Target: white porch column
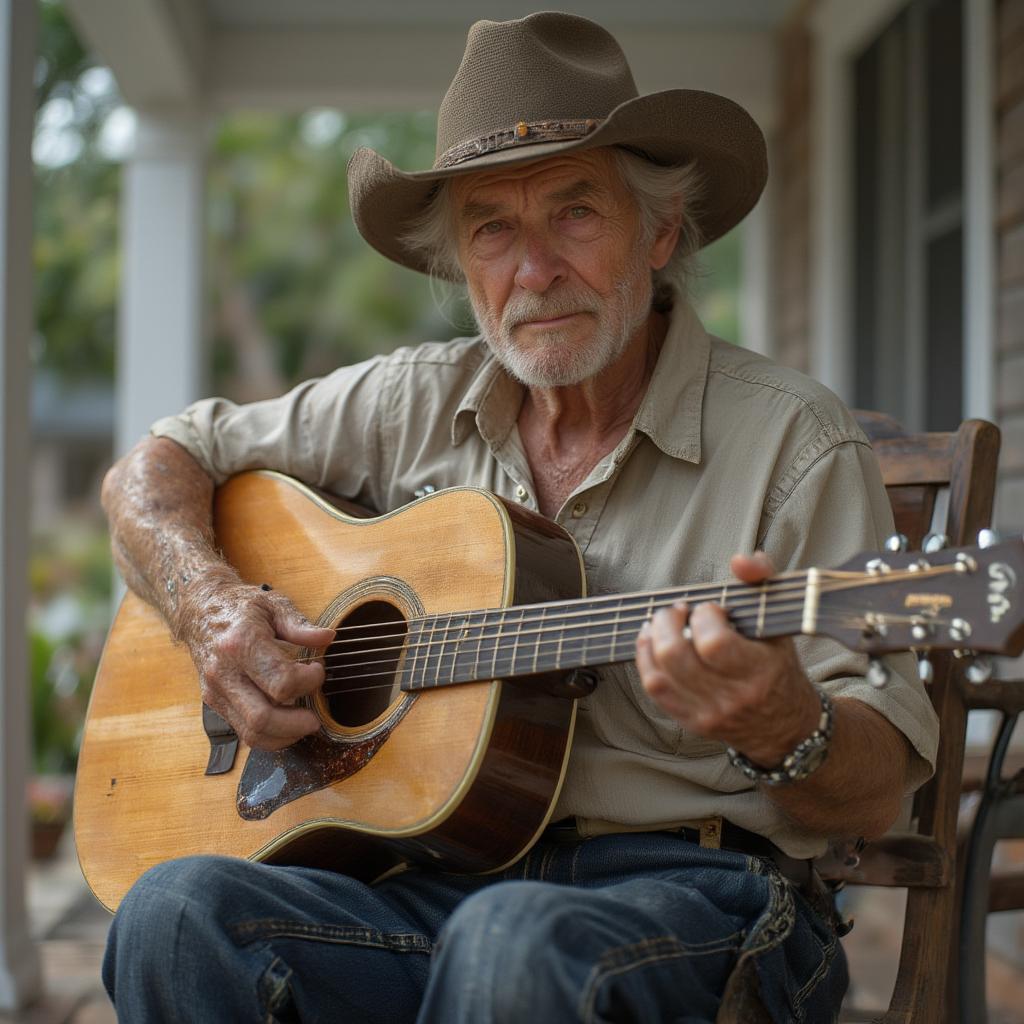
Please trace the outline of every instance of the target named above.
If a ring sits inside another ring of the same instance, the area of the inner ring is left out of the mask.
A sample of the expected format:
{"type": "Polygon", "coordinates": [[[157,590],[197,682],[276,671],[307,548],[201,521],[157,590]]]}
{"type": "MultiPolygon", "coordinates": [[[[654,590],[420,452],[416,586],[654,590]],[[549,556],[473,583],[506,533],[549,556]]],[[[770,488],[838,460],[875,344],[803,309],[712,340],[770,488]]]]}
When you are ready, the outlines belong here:
{"type": "Polygon", "coordinates": [[[38,952],[31,941],[25,901],[25,868],[29,856],[25,790],[30,747],[29,740],[27,630],[29,505],[28,456],[30,371],[28,353],[33,321],[31,247],[32,170],[31,151],[34,99],[33,77],[36,27],[35,0],[0,0],[0,275],[0,324],[2,351],[0,371],[0,580],[0,727],[3,741],[0,750],[0,1010],[19,1009],[42,991],[38,952]]]}
{"type": "Polygon", "coordinates": [[[202,340],[202,279],[205,130],[203,117],[190,109],[139,110],[134,152],[124,166],[122,210],[122,274],[117,371],[117,454],[123,453],[142,437],[154,419],[177,411],[201,395],[205,373],[202,340]]]}

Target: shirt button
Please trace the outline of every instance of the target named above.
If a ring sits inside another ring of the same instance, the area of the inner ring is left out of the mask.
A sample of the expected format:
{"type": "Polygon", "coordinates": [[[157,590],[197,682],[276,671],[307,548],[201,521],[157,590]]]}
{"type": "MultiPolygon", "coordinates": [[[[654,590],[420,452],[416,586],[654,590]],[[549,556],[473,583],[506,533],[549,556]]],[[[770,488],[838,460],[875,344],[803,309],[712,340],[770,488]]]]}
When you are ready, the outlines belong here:
{"type": "Polygon", "coordinates": [[[586,513],[588,505],[582,501],[578,501],[573,506],[571,510],[571,516],[574,518],[580,518],[586,513]]]}
{"type": "Polygon", "coordinates": [[[518,485],[515,490],[515,494],[517,498],[521,501],[526,500],[527,494],[526,488],[522,485],[518,485]]]}

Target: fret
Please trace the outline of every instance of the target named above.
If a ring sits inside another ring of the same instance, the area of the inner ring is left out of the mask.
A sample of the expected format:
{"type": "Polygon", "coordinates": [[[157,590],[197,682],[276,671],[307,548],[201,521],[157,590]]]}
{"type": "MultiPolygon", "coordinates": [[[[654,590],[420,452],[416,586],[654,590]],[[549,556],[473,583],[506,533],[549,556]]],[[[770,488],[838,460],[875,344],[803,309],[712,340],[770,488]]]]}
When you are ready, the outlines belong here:
{"type": "Polygon", "coordinates": [[[563,648],[565,636],[565,620],[563,619],[559,631],[555,653],[555,663],[553,667],[557,669],[562,667],[563,659],[563,648]]]}
{"type": "Polygon", "coordinates": [[[437,626],[438,616],[430,616],[430,630],[424,648],[424,687],[436,687],[438,683],[438,675],[436,657],[435,633],[437,626]]]}
{"type": "Polygon", "coordinates": [[[464,614],[457,617],[453,614],[449,619],[445,638],[442,644],[442,659],[445,653],[450,651],[451,659],[450,669],[446,672],[442,671],[442,677],[445,682],[460,681],[459,660],[463,655],[462,646],[466,633],[467,618],[464,614]]]}
{"type": "Polygon", "coordinates": [[[498,654],[501,640],[503,612],[498,612],[498,619],[496,624],[497,628],[494,638],[494,643],[491,666],[491,678],[499,678],[498,665],[498,654]]]}
{"type": "Polygon", "coordinates": [[[756,632],[757,637],[763,637],[764,633],[764,628],[768,581],[764,581],[760,587],[760,598],[756,632]]]}
{"type": "Polygon", "coordinates": [[[542,607],[540,617],[538,624],[538,631],[533,638],[533,650],[532,671],[535,675],[538,671],[538,661],[541,649],[541,644],[546,638],[545,622],[547,610],[547,607],[542,607]]]}
{"type": "Polygon", "coordinates": [[[724,582],[722,588],[719,603],[722,608],[728,613],[728,607],[727,603],[729,586],[728,582],[724,582]]]}
{"type": "Polygon", "coordinates": [[[480,677],[480,656],[483,639],[486,615],[482,615],[478,624],[478,633],[476,637],[476,641],[473,666],[471,680],[478,680],[480,677]]]}
{"type": "Polygon", "coordinates": [[[514,624],[515,631],[513,637],[510,655],[509,675],[517,675],[517,659],[522,631],[522,626],[525,615],[525,610],[520,611],[518,623],[514,624]]]}
{"type": "Polygon", "coordinates": [[[620,599],[615,610],[609,654],[614,661],[628,659],[632,653],[639,627],[634,625],[632,620],[633,612],[630,612],[630,620],[624,627],[623,622],[623,602],[630,599],[625,597],[620,599]]]}

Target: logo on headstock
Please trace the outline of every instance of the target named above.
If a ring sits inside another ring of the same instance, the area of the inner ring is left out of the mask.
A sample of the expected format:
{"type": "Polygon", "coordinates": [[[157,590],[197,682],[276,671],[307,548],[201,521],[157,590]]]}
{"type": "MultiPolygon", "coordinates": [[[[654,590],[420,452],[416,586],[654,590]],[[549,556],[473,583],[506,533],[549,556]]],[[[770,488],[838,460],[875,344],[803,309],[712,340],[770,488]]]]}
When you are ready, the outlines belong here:
{"type": "Polygon", "coordinates": [[[904,598],[904,607],[910,607],[927,609],[937,613],[940,609],[951,607],[953,603],[952,595],[932,593],[911,593],[904,598]]]}
{"type": "Polygon", "coordinates": [[[1004,563],[996,562],[989,565],[989,573],[990,579],[987,598],[991,623],[998,623],[1006,612],[1010,610],[1010,602],[1006,596],[1006,591],[1016,585],[1016,576],[1011,567],[1004,563]]]}

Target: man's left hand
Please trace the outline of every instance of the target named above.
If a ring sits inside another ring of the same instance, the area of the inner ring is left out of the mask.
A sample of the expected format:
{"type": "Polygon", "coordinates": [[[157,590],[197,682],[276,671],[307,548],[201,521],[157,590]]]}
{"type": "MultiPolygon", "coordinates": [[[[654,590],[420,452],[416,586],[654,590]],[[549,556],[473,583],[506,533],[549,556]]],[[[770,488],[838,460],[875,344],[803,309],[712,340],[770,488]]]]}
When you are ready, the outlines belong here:
{"type": "MultiPolygon", "coordinates": [[[[817,728],[822,707],[813,687],[801,669],[791,639],[747,640],[732,628],[722,607],[706,602],[689,609],[683,604],[660,610],[638,636],[636,660],[644,689],[656,704],[688,730],[700,736],[718,740],[738,750],[756,764],[772,769],[817,728]]],[[[774,574],[770,558],[760,551],[752,556],[735,555],[730,563],[733,573],[746,584],[757,584],[774,574]]]]}

